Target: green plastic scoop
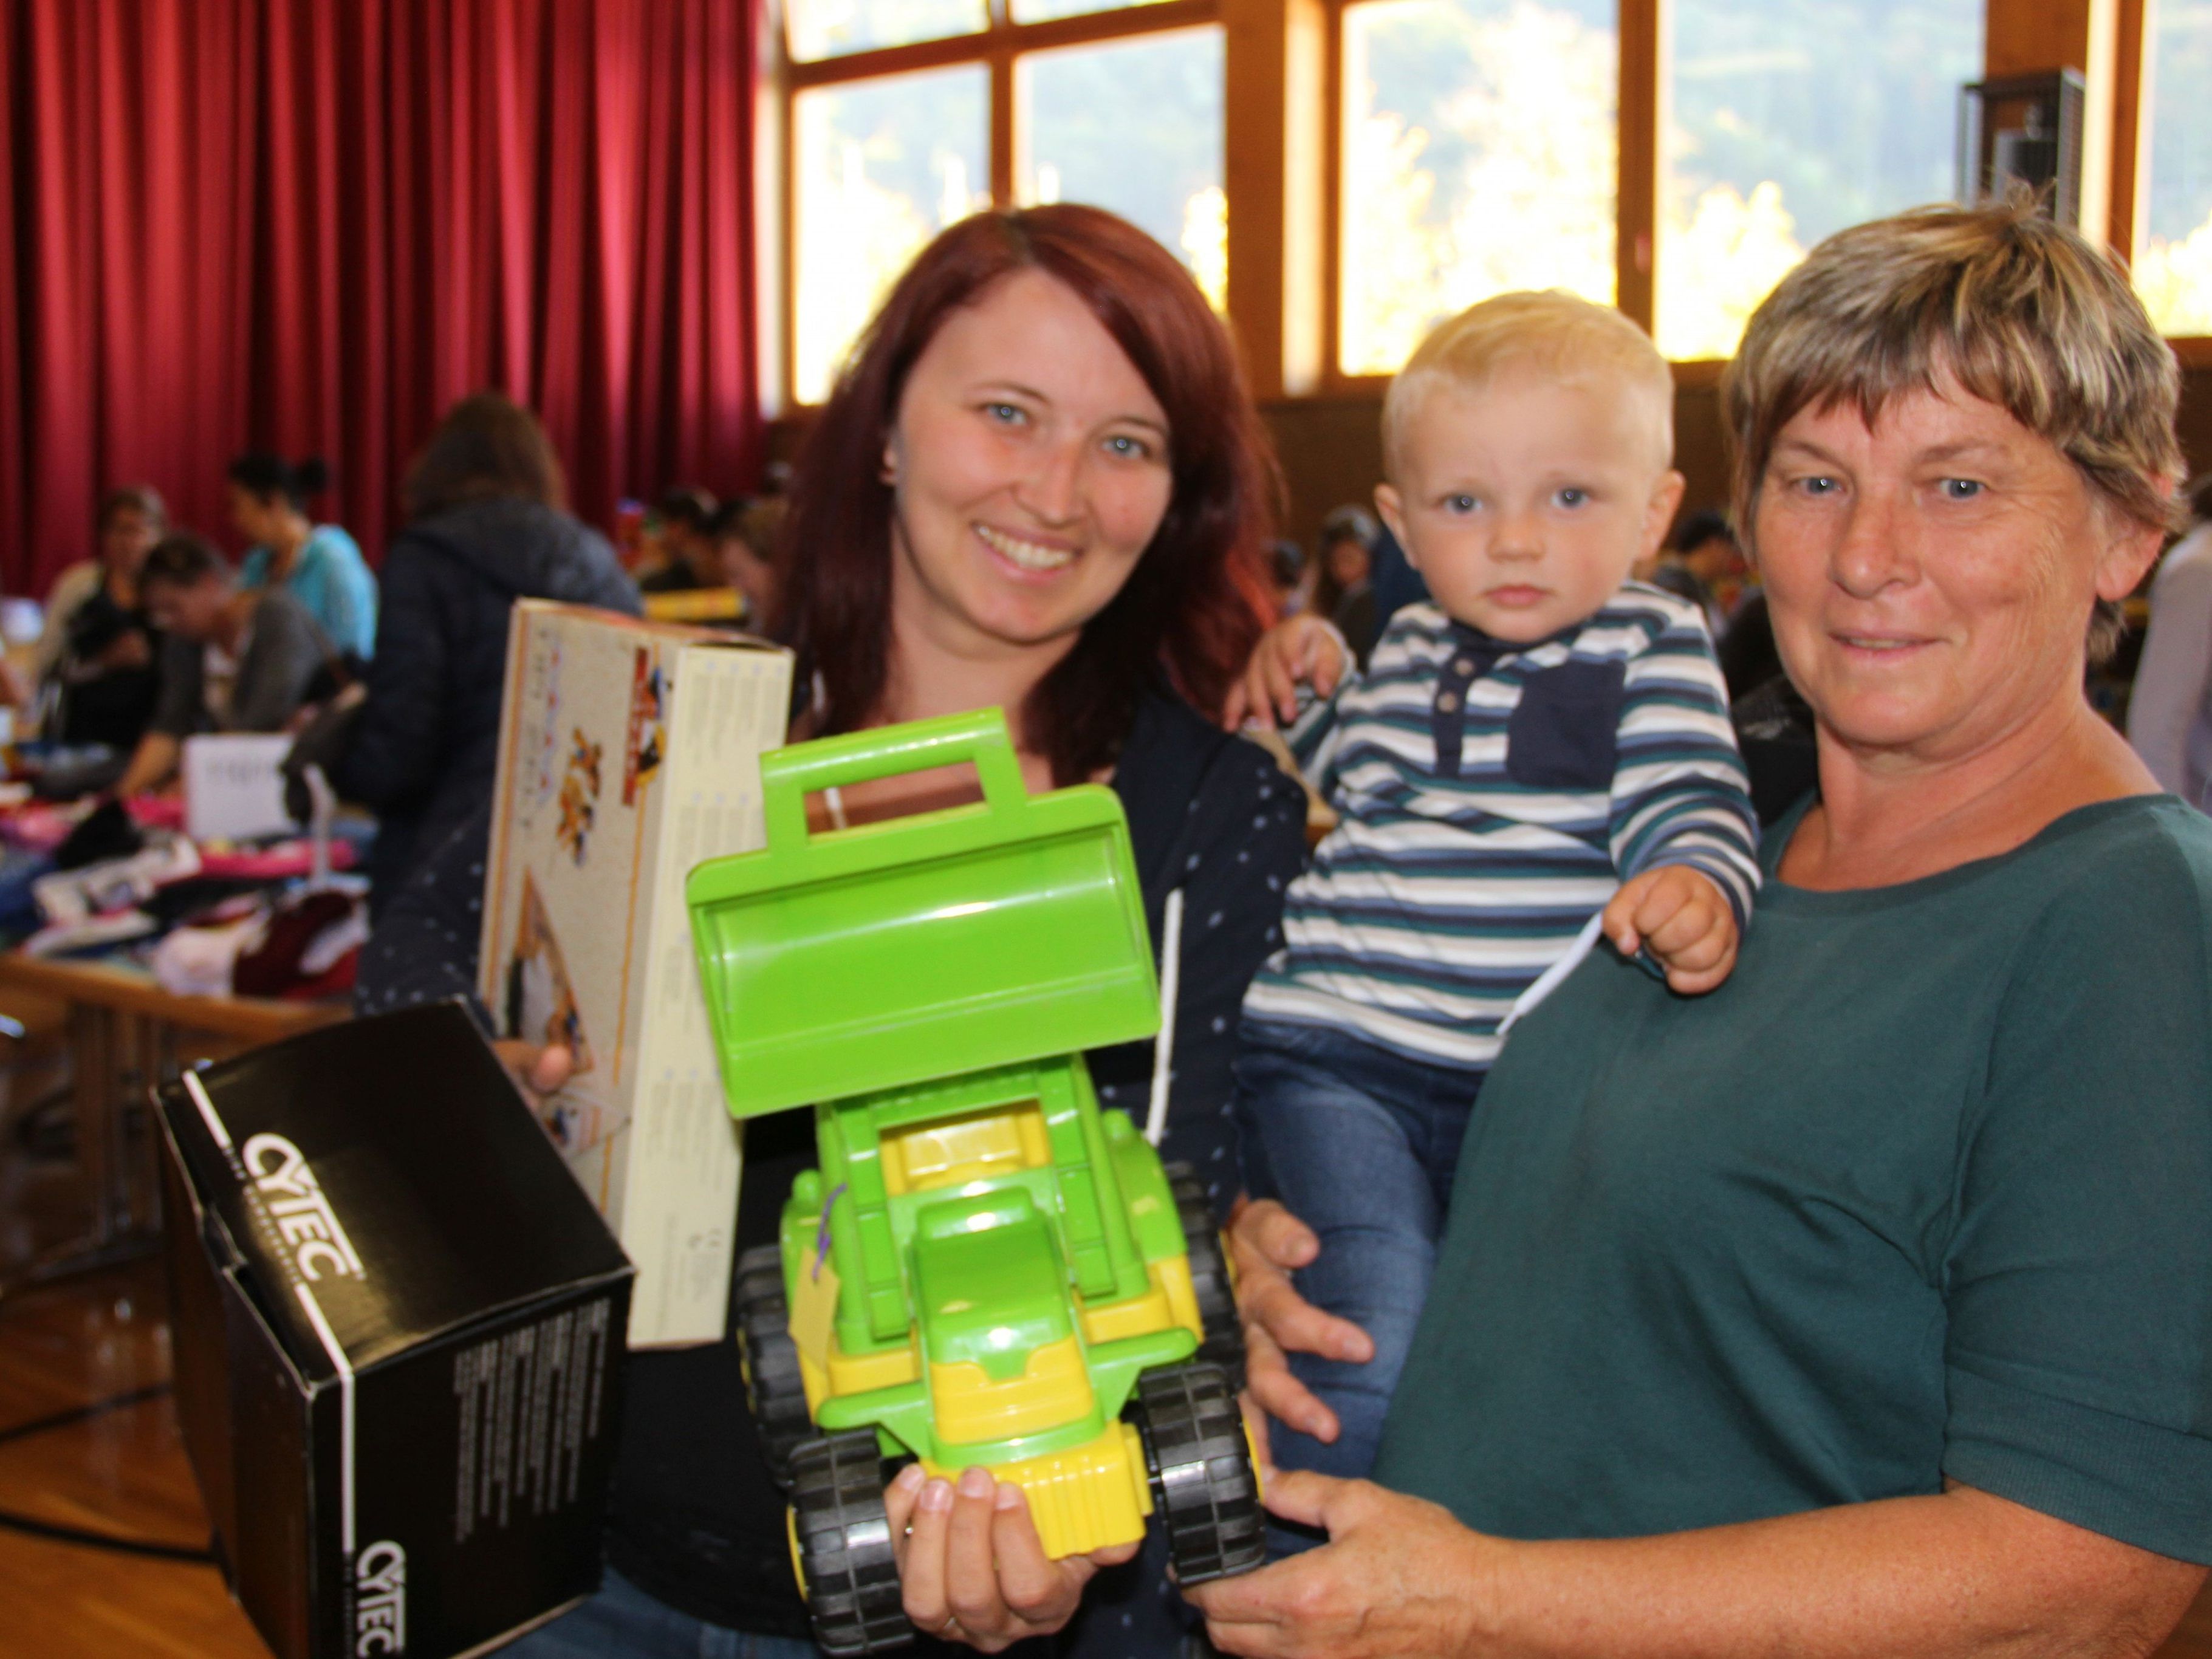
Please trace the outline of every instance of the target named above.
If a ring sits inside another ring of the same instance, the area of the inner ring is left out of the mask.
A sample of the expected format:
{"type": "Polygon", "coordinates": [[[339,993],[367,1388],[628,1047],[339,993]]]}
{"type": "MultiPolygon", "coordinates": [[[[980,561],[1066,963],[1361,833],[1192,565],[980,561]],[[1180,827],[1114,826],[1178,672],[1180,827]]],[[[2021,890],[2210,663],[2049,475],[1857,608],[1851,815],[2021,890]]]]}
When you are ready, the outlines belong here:
{"type": "Polygon", "coordinates": [[[762,757],[766,848],[702,864],[691,872],[685,891],[729,1108],[738,1118],[1148,1036],[1158,1028],[1158,994],[1125,817],[1112,790],[1086,784],[1032,797],[1024,786],[1002,713],[990,709],[787,746],[762,757]],[[808,832],[805,799],[811,792],[966,761],[975,767],[982,803],[819,834],[808,832]]]}

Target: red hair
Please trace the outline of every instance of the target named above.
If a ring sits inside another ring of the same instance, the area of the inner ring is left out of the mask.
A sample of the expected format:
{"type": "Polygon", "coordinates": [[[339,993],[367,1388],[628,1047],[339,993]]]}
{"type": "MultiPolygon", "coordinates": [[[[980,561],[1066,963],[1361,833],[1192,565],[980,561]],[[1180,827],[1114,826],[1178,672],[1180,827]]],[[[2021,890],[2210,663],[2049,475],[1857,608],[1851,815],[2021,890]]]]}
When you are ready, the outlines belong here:
{"type": "Polygon", "coordinates": [[[1055,783],[1077,781],[1114,763],[1142,691],[1162,678],[1212,717],[1264,627],[1267,591],[1261,571],[1279,479],[1230,338],[1183,267],[1158,243],[1121,219],[1092,206],[1055,204],[977,215],[945,229],[900,277],[854,351],[810,434],[796,471],[784,532],[791,586],[781,633],[823,686],[817,730],[823,734],[854,730],[877,716],[889,673],[892,489],[882,478],[883,453],[908,374],[946,318],[1019,270],[1039,269],[1072,289],[1124,351],[1168,416],[1171,499],[1157,532],[1120,592],[1084,626],[1074,648],[1041,680],[1017,715],[1026,747],[1049,758],[1055,783]]]}

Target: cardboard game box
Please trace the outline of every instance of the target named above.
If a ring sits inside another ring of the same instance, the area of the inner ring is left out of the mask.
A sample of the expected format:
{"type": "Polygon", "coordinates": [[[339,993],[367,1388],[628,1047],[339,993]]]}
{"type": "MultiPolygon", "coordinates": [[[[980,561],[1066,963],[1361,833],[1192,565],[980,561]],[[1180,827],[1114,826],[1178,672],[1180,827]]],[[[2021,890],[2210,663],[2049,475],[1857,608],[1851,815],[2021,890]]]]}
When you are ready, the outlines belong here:
{"type": "Polygon", "coordinates": [[[184,1076],[160,1091],[178,1413],[230,1589],[279,1659],[388,1654],[432,1659],[472,1652],[556,1613],[599,1586],[601,1528],[618,1426],[630,1268],[603,1221],[576,1188],[470,1015],[458,1001],[324,1028],[184,1076]]]}
{"type": "Polygon", "coordinates": [[[725,1334],[740,1157],[738,1133],[726,1109],[691,944],[683,884],[695,864],[763,843],[758,755],[783,741],[791,691],[790,653],[740,636],[525,600],[512,620],[495,812],[487,867],[478,991],[502,1035],[572,1049],[573,1079],[543,1107],[544,1125],[638,1267],[628,1338],[634,1346],[717,1341],[725,1334]]]}

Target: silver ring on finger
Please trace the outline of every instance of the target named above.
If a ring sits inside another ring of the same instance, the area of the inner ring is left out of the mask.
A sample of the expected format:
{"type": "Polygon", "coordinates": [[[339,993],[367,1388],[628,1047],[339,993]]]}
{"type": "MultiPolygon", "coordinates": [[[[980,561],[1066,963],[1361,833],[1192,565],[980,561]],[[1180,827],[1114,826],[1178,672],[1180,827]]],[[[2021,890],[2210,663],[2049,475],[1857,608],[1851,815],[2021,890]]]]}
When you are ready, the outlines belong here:
{"type": "Polygon", "coordinates": [[[959,1623],[957,1613],[948,1614],[944,1622],[938,1627],[934,1633],[940,1638],[951,1632],[959,1623]]]}

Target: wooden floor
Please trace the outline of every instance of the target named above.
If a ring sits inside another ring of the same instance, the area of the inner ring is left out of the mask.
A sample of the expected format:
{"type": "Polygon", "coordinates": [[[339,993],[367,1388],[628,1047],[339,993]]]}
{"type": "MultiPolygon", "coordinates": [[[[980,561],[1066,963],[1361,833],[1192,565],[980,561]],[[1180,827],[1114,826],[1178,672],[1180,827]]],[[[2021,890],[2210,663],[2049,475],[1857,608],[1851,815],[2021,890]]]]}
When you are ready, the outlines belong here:
{"type": "MultiPolygon", "coordinates": [[[[170,1357],[162,1273],[151,1258],[0,1301],[0,1511],[61,1527],[204,1551],[208,1525],[180,1443],[169,1389],[170,1357]],[[84,1408],[118,1400],[126,1402],[88,1416],[84,1408]]],[[[210,1565],[167,1561],[42,1539],[0,1524],[0,1659],[265,1658],[264,1648],[210,1565]]],[[[27,1108],[66,1080],[59,1045],[60,1008],[9,999],[5,1008],[33,1028],[27,1044],[0,1043],[0,1278],[86,1224],[84,1192],[65,1146],[24,1142],[19,1132],[27,1108]]]]}
{"type": "MultiPolygon", "coordinates": [[[[34,1291],[0,1304],[0,1510],[63,1527],[196,1549],[206,1545],[206,1522],[181,1444],[168,1389],[170,1358],[161,1273],[151,1260],[34,1291]],[[84,1408],[121,1399],[130,1402],[85,1416],[84,1408]]],[[[0,1523],[0,1659],[265,1659],[266,1651],[212,1565],[155,1559],[34,1537],[0,1523]]],[[[51,1043],[46,1030],[34,1032],[31,1065],[0,1079],[0,1274],[82,1224],[81,1194],[66,1157],[31,1153],[18,1144],[5,1090],[35,1096],[56,1080],[39,1074],[51,1043]]],[[[2212,1590],[2206,1593],[2159,1659],[2212,1659],[2212,1590]]]]}

